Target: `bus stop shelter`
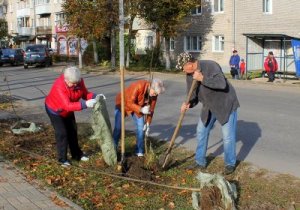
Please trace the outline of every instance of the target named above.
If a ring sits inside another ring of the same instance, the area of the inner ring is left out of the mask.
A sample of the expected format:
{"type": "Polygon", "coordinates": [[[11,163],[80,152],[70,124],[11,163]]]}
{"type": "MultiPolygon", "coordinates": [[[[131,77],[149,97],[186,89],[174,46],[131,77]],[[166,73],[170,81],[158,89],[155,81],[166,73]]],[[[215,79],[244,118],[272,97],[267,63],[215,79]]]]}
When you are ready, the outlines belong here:
{"type": "MultiPolygon", "coordinates": [[[[295,39],[300,41],[300,38],[294,37],[284,34],[269,34],[247,33],[242,34],[246,37],[246,67],[247,71],[248,71],[259,70],[264,71],[264,61],[269,51],[273,51],[278,63],[278,74],[283,76],[285,78],[289,75],[294,75],[296,71],[295,68],[295,64],[292,47],[291,40],[295,39]]],[[[247,73],[246,71],[246,77],[247,73]]]]}

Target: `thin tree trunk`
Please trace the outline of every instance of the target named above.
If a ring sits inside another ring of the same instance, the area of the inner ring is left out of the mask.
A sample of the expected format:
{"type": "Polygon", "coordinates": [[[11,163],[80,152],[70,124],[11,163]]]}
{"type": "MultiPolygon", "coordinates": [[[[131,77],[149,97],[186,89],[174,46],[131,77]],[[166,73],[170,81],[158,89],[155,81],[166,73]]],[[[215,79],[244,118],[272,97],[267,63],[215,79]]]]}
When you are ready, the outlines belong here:
{"type": "Polygon", "coordinates": [[[165,38],[165,63],[166,67],[165,65],[166,70],[170,70],[171,69],[170,56],[170,38],[165,38]]]}
{"type": "Polygon", "coordinates": [[[156,44],[155,42],[156,47],[159,47],[160,45],[160,32],[157,28],[155,31],[156,35],[156,44]]]}
{"type": "Polygon", "coordinates": [[[81,38],[78,38],[78,57],[79,65],[79,69],[82,69],[83,66],[82,61],[82,57],[81,42],[81,38]]]}
{"type": "Polygon", "coordinates": [[[127,47],[126,58],[126,65],[125,63],[126,68],[129,68],[130,60],[130,53],[128,48],[127,47]]]}
{"type": "Polygon", "coordinates": [[[133,21],[135,16],[131,16],[129,26],[128,39],[127,43],[127,47],[126,52],[127,50],[126,57],[126,65],[125,63],[126,68],[129,68],[130,62],[130,56],[131,44],[132,28],[133,21]]]}
{"type": "Polygon", "coordinates": [[[112,29],[111,32],[111,68],[112,70],[116,69],[116,33],[114,29],[112,29]]]}
{"type": "Polygon", "coordinates": [[[96,41],[94,38],[92,42],[93,44],[93,49],[94,59],[94,63],[97,64],[99,63],[98,54],[96,41]]]}

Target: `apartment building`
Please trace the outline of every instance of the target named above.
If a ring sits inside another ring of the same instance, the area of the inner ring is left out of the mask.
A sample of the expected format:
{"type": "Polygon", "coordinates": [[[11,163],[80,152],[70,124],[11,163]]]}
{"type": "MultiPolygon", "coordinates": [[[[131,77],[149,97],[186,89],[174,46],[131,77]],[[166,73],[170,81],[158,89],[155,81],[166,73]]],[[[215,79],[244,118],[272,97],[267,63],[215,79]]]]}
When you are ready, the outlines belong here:
{"type": "Polygon", "coordinates": [[[187,51],[202,59],[211,59],[217,61],[225,71],[229,71],[229,60],[233,50],[234,49],[238,50],[240,57],[246,59],[248,70],[263,69],[263,61],[269,51],[273,51],[279,62],[280,70],[284,71],[295,71],[294,59],[291,44],[291,39],[300,39],[300,20],[296,12],[290,12],[300,7],[300,0],[294,0],[289,1],[281,0],[202,0],[201,6],[193,10],[190,15],[185,21],[189,23],[189,27],[181,31],[179,36],[170,41],[170,46],[171,54],[174,61],[180,52],[187,51]]]}
{"type": "Polygon", "coordinates": [[[295,71],[295,61],[291,44],[291,39],[300,40],[300,19],[296,9],[300,8],[300,0],[244,0],[242,1],[236,0],[236,17],[235,22],[236,27],[235,31],[236,35],[236,45],[240,52],[240,54],[248,60],[248,69],[258,69],[262,67],[262,62],[267,55],[269,51],[273,51],[276,58],[279,64],[279,70],[292,72],[295,71]]]}
{"type": "MultiPolygon", "coordinates": [[[[300,20],[296,12],[291,12],[300,7],[300,0],[292,0],[288,1],[284,0],[200,0],[202,5],[192,10],[191,15],[184,19],[188,24],[186,28],[178,29],[178,36],[171,39],[169,44],[171,59],[174,67],[176,61],[177,55],[184,51],[188,51],[196,57],[203,59],[209,59],[217,61],[221,66],[225,72],[229,71],[229,60],[233,50],[234,49],[238,50],[239,55],[247,61],[248,70],[263,69],[263,62],[269,51],[273,51],[278,60],[281,71],[295,71],[295,67],[293,53],[291,43],[291,39],[300,39],[300,20]]],[[[148,31],[152,29],[145,25],[143,29],[142,26],[136,27],[139,31],[136,44],[137,53],[143,53],[143,49],[149,47],[149,40],[155,40],[155,35],[148,31]]]]}
{"type": "Polygon", "coordinates": [[[74,36],[68,33],[68,28],[65,21],[65,17],[62,11],[62,3],[66,0],[4,0],[2,6],[4,16],[8,23],[8,31],[11,37],[10,43],[19,47],[24,47],[29,44],[44,44],[55,50],[60,54],[71,56],[78,54],[77,40],[74,36]]]}

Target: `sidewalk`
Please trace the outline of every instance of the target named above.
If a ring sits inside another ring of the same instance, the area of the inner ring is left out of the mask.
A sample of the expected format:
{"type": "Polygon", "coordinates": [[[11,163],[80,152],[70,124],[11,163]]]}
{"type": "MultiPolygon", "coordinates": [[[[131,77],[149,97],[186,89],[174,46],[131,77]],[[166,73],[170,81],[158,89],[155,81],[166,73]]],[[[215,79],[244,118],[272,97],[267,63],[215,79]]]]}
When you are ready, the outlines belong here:
{"type": "Polygon", "coordinates": [[[40,188],[36,183],[30,183],[26,181],[24,176],[8,162],[4,161],[0,155],[0,210],[35,210],[39,209],[48,210],[81,210],[81,208],[75,204],[68,200],[59,196],[55,193],[48,191],[50,190],[40,188]]]}

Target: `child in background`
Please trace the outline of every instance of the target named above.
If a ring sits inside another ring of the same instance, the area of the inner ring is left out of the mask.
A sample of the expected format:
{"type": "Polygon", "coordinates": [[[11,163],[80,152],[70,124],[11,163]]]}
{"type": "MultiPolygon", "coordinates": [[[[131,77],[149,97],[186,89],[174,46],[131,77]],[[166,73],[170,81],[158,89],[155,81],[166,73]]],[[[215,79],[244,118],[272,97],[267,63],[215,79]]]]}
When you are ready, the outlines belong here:
{"type": "Polygon", "coordinates": [[[244,79],[244,75],[246,67],[246,63],[245,63],[244,59],[241,59],[240,66],[240,73],[241,79],[244,79]]]}

